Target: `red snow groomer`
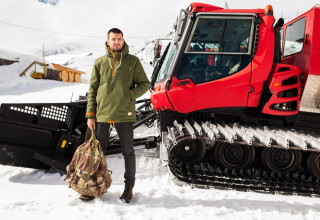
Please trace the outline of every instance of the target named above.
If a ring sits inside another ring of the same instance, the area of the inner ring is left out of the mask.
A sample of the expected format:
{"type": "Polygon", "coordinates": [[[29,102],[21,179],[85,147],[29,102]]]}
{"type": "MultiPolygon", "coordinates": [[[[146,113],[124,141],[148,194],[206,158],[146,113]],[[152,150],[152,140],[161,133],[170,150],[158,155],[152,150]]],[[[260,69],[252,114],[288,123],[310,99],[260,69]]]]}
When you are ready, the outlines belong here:
{"type": "Polygon", "coordinates": [[[154,109],[159,111],[162,138],[161,147],[162,157],[167,158],[169,167],[178,180],[197,185],[263,192],[320,196],[320,68],[320,30],[316,28],[320,25],[320,7],[315,7],[293,20],[285,24],[282,18],[274,25],[273,8],[269,5],[264,9],[225,9],[211,5],[197,3],[193,3],[185,10],[181,10],[176,27],[174,39],[167,47],[156,63],[152,78],[151,99],[154,109]]]}

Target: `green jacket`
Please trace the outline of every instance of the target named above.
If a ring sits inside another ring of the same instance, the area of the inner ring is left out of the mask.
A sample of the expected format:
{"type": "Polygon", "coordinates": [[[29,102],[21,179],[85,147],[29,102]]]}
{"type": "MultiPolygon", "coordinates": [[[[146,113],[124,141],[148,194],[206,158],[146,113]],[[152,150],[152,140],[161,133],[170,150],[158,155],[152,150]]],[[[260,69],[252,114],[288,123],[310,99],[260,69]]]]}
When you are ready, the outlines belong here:
{"type": "Polygon", "coordinates": [[[106,46],[107,54],[97,59],[94,64],[90,81],[86,118],[95,118],[97,122],[107,122],[111,123],[124,122],[132,122],[136,121],[135,106],[135,100],[142,95],[148,90],[150,83],[139,60],[136,56],[129,54],[129,49],[127,44],[125,43],[123,50],[120,52],[112,52],[108,46],[106,46]]]}

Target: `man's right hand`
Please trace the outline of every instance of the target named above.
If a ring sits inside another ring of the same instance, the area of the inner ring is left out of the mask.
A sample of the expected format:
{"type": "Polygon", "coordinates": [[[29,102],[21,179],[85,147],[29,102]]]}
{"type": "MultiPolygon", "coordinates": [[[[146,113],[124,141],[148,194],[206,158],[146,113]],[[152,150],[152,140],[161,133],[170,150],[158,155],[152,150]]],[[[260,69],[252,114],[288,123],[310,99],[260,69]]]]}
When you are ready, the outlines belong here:
{"type": "Polygon", "coordinates": [[[88,118],[87,122],[87,126],[92,130],[95,130],[95,119],[88,118]]]}

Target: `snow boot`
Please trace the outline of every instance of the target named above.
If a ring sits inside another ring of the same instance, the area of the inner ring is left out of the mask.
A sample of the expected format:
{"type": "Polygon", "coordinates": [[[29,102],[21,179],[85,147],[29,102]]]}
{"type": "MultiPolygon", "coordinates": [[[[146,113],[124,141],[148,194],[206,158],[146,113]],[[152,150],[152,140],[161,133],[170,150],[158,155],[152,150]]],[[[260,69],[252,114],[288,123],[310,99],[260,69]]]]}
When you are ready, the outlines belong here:
{"type": "Polygon", "coordinates": [[[83,201],[90,201],[94,199],[94,197],[93,196],[81,195],[80,195],[79,199],[83,201]]]}
{"type": "Polygon", "coordinates": [[[131,203],[130,202],[132,198],[132,196],[133,186],[127,185],[126,185],[123,193],[120,198],[123,202],[127,203],[131,203]]]}

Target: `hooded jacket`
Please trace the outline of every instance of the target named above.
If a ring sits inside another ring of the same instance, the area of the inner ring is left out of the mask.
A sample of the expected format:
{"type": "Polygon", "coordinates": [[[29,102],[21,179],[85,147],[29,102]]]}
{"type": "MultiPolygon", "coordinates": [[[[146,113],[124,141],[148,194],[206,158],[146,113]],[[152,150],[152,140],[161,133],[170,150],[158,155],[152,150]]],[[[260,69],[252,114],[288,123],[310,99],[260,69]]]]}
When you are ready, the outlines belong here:
{"type": "Polygon", "coordinates": [[[135,100],[146,92],[150,86],[150,83],[139,60],[136,56],[129,54],[128,44],[124,43],[124,47],[121,52],[115,52],[111,51],[110,47],[106,45],[106,54],[95,61],[91,77],[88,98],[87,111],[86,118],[95,118],[97,122],[107,122],[111,123],[124,122],[132,122],[136,121],[135,106],[135,100]]]}

